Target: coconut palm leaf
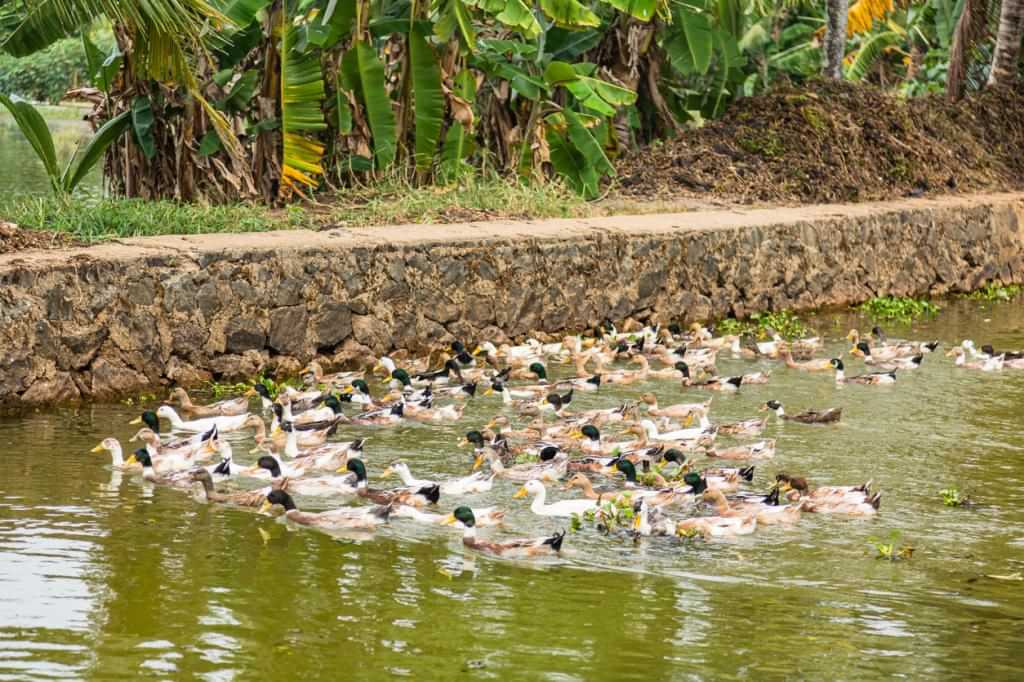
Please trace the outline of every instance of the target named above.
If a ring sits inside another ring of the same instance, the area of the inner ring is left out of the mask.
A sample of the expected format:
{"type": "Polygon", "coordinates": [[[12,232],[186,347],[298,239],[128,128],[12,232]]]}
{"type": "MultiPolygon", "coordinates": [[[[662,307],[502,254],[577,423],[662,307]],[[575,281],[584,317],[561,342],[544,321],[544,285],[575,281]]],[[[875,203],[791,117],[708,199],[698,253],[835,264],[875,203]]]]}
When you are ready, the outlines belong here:
{"type": "Polygon", "coordinates": [[[300,52],[294,48],[299,32],[282,11],[281,72],[281,121],[283,144],[282,173],[281,183],[283,191],[297,190],[299,184],[314,188],[317,184],[316,176],[323,174],[321,163],[324,147],[321,143],[310,137],[309,133],[327,129],[320,106],[325,97],[325,89],[318,53],[300,52]]]}

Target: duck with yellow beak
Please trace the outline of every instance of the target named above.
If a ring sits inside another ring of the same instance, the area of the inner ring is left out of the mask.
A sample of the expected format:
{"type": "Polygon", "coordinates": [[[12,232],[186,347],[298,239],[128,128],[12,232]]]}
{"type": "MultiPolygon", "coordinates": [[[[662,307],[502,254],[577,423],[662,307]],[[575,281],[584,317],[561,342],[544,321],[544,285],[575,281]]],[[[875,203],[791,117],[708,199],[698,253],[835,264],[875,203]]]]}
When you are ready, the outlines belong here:
{"type": "Polygon", "coordinates": [[[270,491],[260,511],[267,514],[274,506],[279,505],[284,508],[284,517],[295,524],[326,530],[373,530],[379,526],[388,522],[392,509],[390,505],[367,507],[346,507],[315,513],[298,510],[292,497],[283,490],[278,489],[270,491]]]}

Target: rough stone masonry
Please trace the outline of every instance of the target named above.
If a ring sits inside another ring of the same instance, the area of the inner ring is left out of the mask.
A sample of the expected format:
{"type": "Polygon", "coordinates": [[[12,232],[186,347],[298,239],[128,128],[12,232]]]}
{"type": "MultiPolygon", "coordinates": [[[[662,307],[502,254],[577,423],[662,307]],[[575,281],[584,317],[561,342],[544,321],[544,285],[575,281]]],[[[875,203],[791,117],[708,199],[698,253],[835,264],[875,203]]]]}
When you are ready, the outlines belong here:
{"type": "Polygon", "coordinates": [[[292,375],[314,357],[323,360],[326,368],[355,363],[398,347],[418,351],[455,339],[491,341],[587,328],[605,319],[705,320],[772,309],[803,309],[854,304],[876,295],[936,295],[976,289],[989,281],[1024,283],[1024,194],[1002,194],[839,206],[731,210],[590,219],[201,236],[140,238],[60,251],[22,252],[0,256],[0,403],[43,403],[110,398],[172,384],[192,385],[212,379],[251,378],[261,371],[292,375]]]}

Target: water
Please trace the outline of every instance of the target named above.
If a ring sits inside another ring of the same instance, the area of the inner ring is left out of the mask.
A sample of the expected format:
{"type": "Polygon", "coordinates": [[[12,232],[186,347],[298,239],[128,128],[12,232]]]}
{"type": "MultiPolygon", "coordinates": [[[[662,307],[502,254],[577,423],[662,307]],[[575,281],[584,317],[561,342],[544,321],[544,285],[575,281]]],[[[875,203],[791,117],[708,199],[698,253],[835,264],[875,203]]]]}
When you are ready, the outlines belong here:
{"type": "MultiPolygon", "coordinates": [[[[17,197],[49,195],[51,191],[50,183],[43,166],[31,146],[20,132],[13,118],[4,107],[0,107],[0,170],[0,200],[17,197]]],[[[91,135],[90,125],[81,118],[88,111],[82,107],[37,105],[52,133],[60,168],[72,156],[79,144],[84,144],[91,135]]],[[[100,193],[102,186],[102,164],[98,164],[79,186],[78,193],[86,195],[95,195],[100,193]]]]}
{"type": "MultiPolygon", "coordinates": [[[[1024,635],[1024,582],[988,578],[1024,572],[1024,435],[1024,371],[988,375],[954,369],[950,359],[935,354],[893,387],[834,387],[829,374],[805,375],[777,367],[771,383],[714,399],[714,420],[748,417],[768,398],[782,399],[791,410],[843,406],[843,422],[838,428],[770,424],[767,434],[780,440],[775,461],[759,464],[753,488],[764,489],[778,470],[807,475],[815,485],[874,482],[884,494],[880,516],[869,521],[807,514],[794,529],[768,528],[741,539],[712,543],[605,537],[588,528],[568,536],[563,559],[535,564],[477,556],[462,549],[459,532],[398,520],[371,539],[334,538],[244,511],[200,504],[183,491],[149,487],[132,475],[119,476],[88,450],[107,435],[128,439],[138,407],[100,404],[0,419],[0,679],[149,677],[224,680],[252,676],[433,679],[624,680],[731,678],[1016,678],[1024,635]],[[893,531],[916,550],[910,560],[894,563],[875,559],[869,537],[887,540],[893,531]],[[954,484],[980,503],[974,510],[943,507],[938,491],[954,484]]],[[[480,425],[497,409],[497,398],[479,399],[458,426],[374,430],[365,454],[372,481],[396,457],[404,457],[419,477],[463,474],[469,455],[454,446],[462,432],[480,425]]],[[[1024,347],[1024,308],[1006,303],[986,310],[966,301],[911,329],[894,327],[892,334],[951,343],[966,337],[1004,347],[1024,347]]],[[[511,482],[501,482],[481,500],[510,510],[508,534],[538,534],[562,528],[564,521],[533,517],[511,482]]],[[[582,406],[610,406],[641,387],[580,397],[582,406]]],[[[843,336],[851,321],[820,317],[815,324],[832,337],[843,336]]],[[[673,383],[651,383],[663,402],[688,400],[673,383]]],[[[753,370],[751,363],[727,362],[722,371],[753,370]]],[[[243,439],[234,443],[241,460],[251,443],[243,439]]]]}

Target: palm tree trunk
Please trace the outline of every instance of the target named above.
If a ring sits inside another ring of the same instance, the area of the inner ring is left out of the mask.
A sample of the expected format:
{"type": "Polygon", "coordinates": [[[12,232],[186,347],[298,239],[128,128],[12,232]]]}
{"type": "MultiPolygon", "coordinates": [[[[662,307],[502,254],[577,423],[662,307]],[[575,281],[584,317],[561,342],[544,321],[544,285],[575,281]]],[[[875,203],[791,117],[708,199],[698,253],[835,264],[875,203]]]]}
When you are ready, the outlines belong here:
{"type": "Polygon", "coordinates": [[[965,0],[961,15],[957,21],[950,48],[947,76],[947,97],[952,101],[960,99],[963,95],[967,70],[970,64],[975,45],[988,37],[988,0],[965,0]]]}
{"type": "Polygon", "coordinates": [[[990,74],[988,85],[1004,85],[1013,83],[1017,80],[1022,37],[1024,37],[1024,0],[1003,0],[1001,10],[999,26],[992,68],[990,74]]]}
{"type": "Polygon", "coordinates": [[[845,47],[847,35],[848,0],[826,0],[827,15],[826,20],[826,31],[824,43],[825,62],[823,75],[828,79],[840,80],[844,77],[842,67],[845,54],[845,47]]]}

